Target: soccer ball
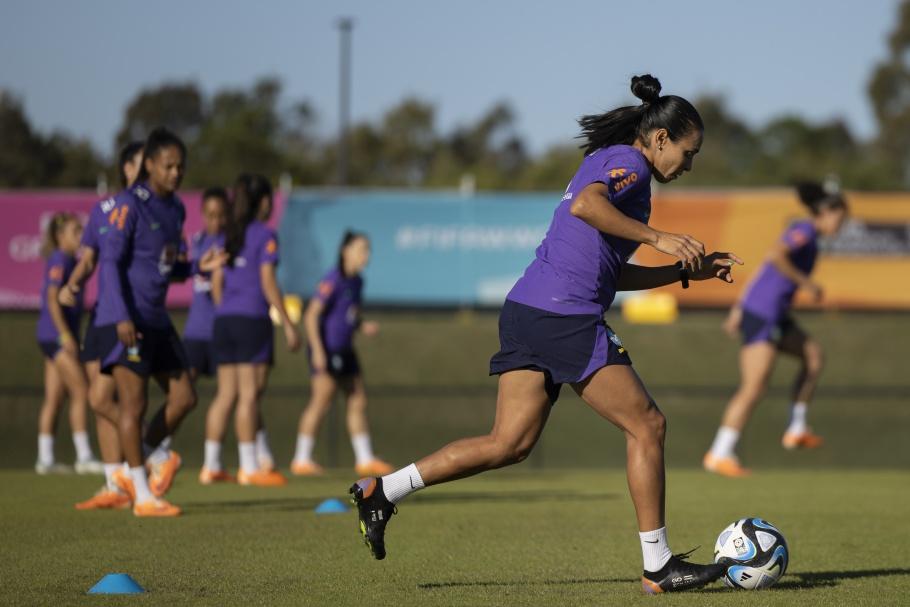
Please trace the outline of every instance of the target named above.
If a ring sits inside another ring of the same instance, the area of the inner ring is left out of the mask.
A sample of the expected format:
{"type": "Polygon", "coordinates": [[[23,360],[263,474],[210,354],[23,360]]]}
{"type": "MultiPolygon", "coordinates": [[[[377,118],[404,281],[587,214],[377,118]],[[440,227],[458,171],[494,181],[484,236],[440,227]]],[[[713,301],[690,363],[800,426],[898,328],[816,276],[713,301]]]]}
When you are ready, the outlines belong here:
{"type": "Polygon", "coordinates": [[[777,582],[784,574],[788,566],[789,554],[787,543],[783,535],[775,526],[760,518],[743,518],[731,524],[721,532],[715,545],[715,562],[728,565],[727,571],[724,577],[724,583],[729,587],[754,590],[768,588],[777,582]]]}

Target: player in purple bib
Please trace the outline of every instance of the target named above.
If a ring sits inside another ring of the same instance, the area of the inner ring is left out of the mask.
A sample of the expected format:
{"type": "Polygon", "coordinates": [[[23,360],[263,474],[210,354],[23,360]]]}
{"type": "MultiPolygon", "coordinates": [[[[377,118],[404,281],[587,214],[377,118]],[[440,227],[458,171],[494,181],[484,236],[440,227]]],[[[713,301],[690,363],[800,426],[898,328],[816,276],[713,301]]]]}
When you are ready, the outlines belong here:
{"type": "Polygon", "coordinates": [[[288,316],[276,276],[279,253],[277,235],[266,223],[271,213],[273,196],[271,184],[263,176],[242,174],[235,184],[225,234],[223,264],[216,267],[212,275],[212,293],[215,304],[214,344],[217,367],[218,389],[207,415],[205,453],[205,463],[199,477],[203,484],[231,479],[222,468],[221,447],[231,409],[236,405],[236,430],[240,459],[237,481],[244,485],[277,486],[287,483],[285,477],[275,470],[262,421],[260,403],[273,359],[273,328],[269,313],[271,305],[279,315],[289,350],[296,351],[300,345],[300,335],[288,316]]]}
{"type": "Polygon", "coordinates": [[[202,214],[205,228],[192,236],[190,244],[190,257],[192,264],[193,296],[184,330],[184,343],[190,368],[191,377],[195,379],[200,375],[213,376],[216,368],[214,346],[212,337],[215,314],[215,306],[211,296],[211,272],[206,265],[206,260],[212,261],[211,252],[221,251],[224,247],[224,229],[228,201],[226,192],[222,187],[206,189],[202,197],[202,214]]]}
{"type": "Polygon", "coordinates": [[[803,183],[797,189],[800,200],[811,213],[811,219],[795,221],[788,226],[726,320],[725,329],[730,335],[741,334],[743,343],[740,352],[740,386],[727,406],[713,444],[703,460],[704,469],[726,476],[739,477],[749,475],[749,470],[741,466],[735,451],[739,438],[753,411],[766,389],[778,353],[794,356],[802,363],[793,390],[789,424],[783,435],[782,444],[786,449],[817,448],[824,442],[807,425],[807,411],[823,367],[822,347],[792,320],[789,312],[797,289],[806,289],[817,302],[822,299],[822,288],[810,278],[818,255],[818,238],[837,234],[847,215],[847,203],[840,194],[815,183],[803,183]]]}
{"type": "Polygon", "coordinates": [[[95,324],[99,331],[99,346],[102,372],[114,375],[119,401],[118,423],[121,443],[129,468],[128,474],[115,472],[115,481],[133,498],[133,511],[136,516],[178,516],[181,510],[160,498],[169,488],[180,463],[180,457],[173,451],[162,465],[163,472],[150,480],[144,466],[144,453],[149,453],[173,433],[196,402],[196,395],[188,373],[184,350],[166,309],[166,296],[170,282],[188,278],[190,266],[187,261],[183,233],[185,209],[175,193],[183,177],[186,154],[184,143],[175,135],[162,127],[149,134],[137,183],[114,197],[116,204],[109,214],[110,230],[100,251],[100,288],[95,324]],[[143,436],[143,421],[147,407],[147,389],[150,376],[167,392],[167,401],[151,420],[143,436]]]}
{"type": "MultiPolygon", "coordinates": [[[[128,507],[131,502],[130,497],[119,488],[114,480],[114,473],[123,466],[123,456],[119,436],[119,409],[115,403],[116,384],[111,376],[100,372],[101,354],[98,341],[100,332],[95,325],[95,308],[93,308],[87,324],[80,357],[84,364],[89,378],[89,402],[95,414],[96,430],[106,479],[105,486],[89,499],[75,504],[78,510],[113,509],[128,507]]],[[[62,305],[69,306],[73,305],[97,266],[100,251],[106,236],[113,227],[110,214],[116,206],[115,198],[108,198],[93,205],[81,242],[79,263],[65,286],[60,291],[59,298],[62,305]]],[[[121,150],[118,164],[121,186],[126,189],[135,182],[141,168],[144,143],[136,141],[128,144],[121,150]]],[[[154,462],[163,462],[169,454],[165,443],[162,449],[157,450],[148,458],[154,462]]],[[[161,466],[153,464],[153,475],[161,466]]]]}
{"type": "Polygon", "coordinates": [[[358,475],[382,475],[393,471],[392,466],[374,456],[366,414],[367,398],[358,358],[354,349],[354,335],[359,330],[369,337],[378,333],[378,323],[361,320],[361,311],[363,284],[362,273],[369,261],[370,253],[369,240],[365,234],[349,231],[343,237],[339,250],[337,265],[323,278],[307,308],[304,319],[308,339],[311,374],[311,396],[308,406],[302,413],[299,425],[296,451],[291,466],[292,474],[303,476],[321,475],[323,469],[311,458],[316,435],[338,389],[342,389],[346,396],[348,429],[355,456],[355,467],[358,475]]]}
{"type": "Polygon", "coordinates": [[[68,279],[76,265],[75,254],[79,246],[82,228],[77,216],[71,213],[60,212],[53,215],[45,228],[43,251],[46,257],[40,311],[36,332],[38,344],[45,356],[44,367],[45,396],[39,415],[38,456],[35,468],[39,474],[70,471],[69,467],[57,463],[54,454],[54,438],[58,415],[66,393],[70,397],[69,417],[77,458],[74,469],[81,474],[102,472],[101,463],[93,456],[87,433],[88,385],[79,357],[79,326],[82,310],[81,298],[71,307],[62,307],[57,298],[58,292],[68,279]]]}
{"type": "Polygon", "coordinates": [[[732,283],[731,265],[740,261],[730,253],[705,254],[704,246],[691,236],[666,233],[649,227],[651,176],[665,184],[689,170],[702,142],[703,124],[691,103],[677,96],[660,96],[660,83],[648,75],[632,78],[632,91],[643,103],[580,119],[587,142],[585,158],[557,207],[549,229],[532,262],[508,296],[500,317],[500,351],[491,359],[490,373],[500,375],[495,423],[490,434],[457,441],[407,467],[380,478],[363,478],[351,487],[364,536],[375,558],[385,558],[384,530],[400,499],[427,485],[438,484],[519,462],[527,457],[541,433],[563,383],[568,383],[591,408],[625,432],[627,444],[627,477],[637,517],[644,564],[642,588],[649,593],[684,590],[705,585],[724,574],[724,565],[695,565],[671,553],[664,524],[664,450],[665,418],[640,381],[619,338],[604,324],[603,315],[617,291],[649,289],[681,281],[719,278],[732,283]],[[629,264],[630,256],[642,242],[681,261],[676,265],[645,267],[629,264]]]}

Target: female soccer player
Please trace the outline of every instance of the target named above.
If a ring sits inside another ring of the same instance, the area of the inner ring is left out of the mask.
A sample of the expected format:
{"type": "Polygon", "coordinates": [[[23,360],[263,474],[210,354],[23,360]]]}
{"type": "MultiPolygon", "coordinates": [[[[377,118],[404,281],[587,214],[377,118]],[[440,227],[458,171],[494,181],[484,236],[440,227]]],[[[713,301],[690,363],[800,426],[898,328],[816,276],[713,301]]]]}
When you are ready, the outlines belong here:
{"type": "Polygon", "coordinates": [[[190,367],[190,375],[194,380],[200,375],[212,376],[215,372],[214,348],[212,341],[212,335],[214,320],[214,303],[211,296],[211,272],[206,266],[206,254],[211,260],[211,253],[223,249],[224,243],[223,229],[225,225],[228,200],[227,192],[223,188],[217,187],[204,191],[202,199],[202,214],[205,227],[192,237],[190,255],[192,262],[193,284],[193,297],[184,330],[184,343],[190,367]]]}
{"type": "Polygon", "coordinates": [[[54,452],[54,440],[57,418],[65,393],[70,395],[69,415],[76,455],[75,471],[80,474],[101,473],[102,466],[92,453],[87,432],[87,381],[78,357],[79,349],[78,331],[82,309],[81,300],[65,310],[59,303],[57,297],[60,287],[66,283],[76,264],[75,256],[82,232],[82,225],[73,213],[59,212],[52,217],[45,229],[43,252],[47,258],[44,275],[40,313],[37,325],[37,341],[44,355],[45,396],[39,416],[38,457],[35,467],[37,473],[41,474],[70,472],[69,467],[56,463],[54,452]]]}
{"type": "Polygon", "coordinates": [[[660,83],[649,75],[633,77],[631,89],[643,103],[580,119],[587,153],[557,208],[547,234],[529,267],[508,295],[500,316],[500,351],[492,357],[490,373],[500,376],[495,422],[490,434],[460,440],[388,476],[360,479],[351,488],[364,538],[377,560],[385,557],[384,530],[399,501],[419,489],[523,461],[536,443],[563,383],[569,383],[588,405],[624,432],[627,444],[627,478],[637,517],[644,563],[642,587],[648,593],[684,590],[704,585],[723,575],[723,565],[694,565],[669,550],[664,518],[664,452],[665,418],[642,384],[621,341],[602,320],[617,291],[647,289],[682,281],[716,278],[731,282],[731,265],[740,262],[733,253],[713,253],[705,257],[703,244],[691,236],[664,232],[649,227],[651,175],[664,184],[689,171],[702,143],[703,127],[699,114],[689,102],[675,95],[660,96],[660,83]],[[680,264],[645,268],[627,262],[642,242],[680,260],[680,264]]]}
{"type": "Polygon", "coordinates": [[[781,440],[785,449],[816,448],[822,444],[822,439],[811,431],[806,422],[807,410],[823,367],[822,347],[792,320],[790,310],[795,292],[803,287],[819,302],[822,297],[822,288],[810,278],[818,253],[817,240],[819,236],[831,236],[838,232],[847,215],[846,200],[835,191],[826,191],[820,184],[808,183],[798,186],[798,196],[811,213],[811,219],[796,221],[789,225],[739,302],[732,308],[724,329],[732,335],[739,331],[743,343],[740,350],[740,386],[728,404],[713,444],[702,462],[706,470],[730,477],[746,476],[750,471],[741,465],[734,451],[739,437],[766,388],[778,353],[792,355],[800,360],[801,366],[794,385],[790,422],[781,440]]]}
{"type": "Polygon", "coordinates": [[[347,404],[347,424],[355,457],[357,474],[367,476],[388,474],[394,469],[373,454],[366,415],[367,398],[358,360],[353,344],[353,337],[358,328],[367,336],[375,335],[378,330],[376,322],[361,322],[361,297],[363,286],[361,273],[369,262],[370,252],[369,240],[365,234],[349,231],[344,236],[339,250],[337,266],[323,278],[305,312],[305,325],[309,346],[311,373],[311,399],[300,418],[296,451],[291,467],[292,474],[306,476],[322,474],[322,468],[312,460],[314,441],[320,425],[339,387],[345,392],[347,404]]]}
{"type": "MultiPolygon", "coordinates": [[[[144,465],[143,447],[154,448],[175,431],[182,419],[195,405],[196,395],[189,377],[184,350],[165,307],[165,298],[170,281],[185,279],[189,273],[189,264],[180,258],[184,248],[183,229],[185,209],[175,194],[183,177],[186,153],[184,143],[164,127],[153,130],[145,144],[143,160],[136,184],[116,196],[109,218],[111,228],[100,251],[100,289],[95,323],[99,332],[98,340],[102,371],[113,375],[119,401],[118,425],[121,444],[129,466],[128,474],[116,470],[114,477],[121,489],[131,495],[135,516],[178,516],[180,509],[155,496],[144,465]],[[142,431],[147,402],[148,377],[154,377],[167,393],[167,402],[150,421],[143,442],[142,431]]],[[[180,466],[178,457],[172,469],[180,466]]]]}
{"type": "Polygon", "coordinates": [[[264,437],[260,404],[273,358],[273,330],[269,312],[270,304],[279,312],[289,351],[296,351],[300,345],[300,335],[288,317],[277,281],[278,245],[276,232],[265,224],[271,213],[273,192],[269,180],[259,175],[244,174],[239,176],[234,188],[230,212],[225,232],[226,264],[216,268],[212,275],[212,293],[216,306],[214,332],[218,385],[216,395],[209,409],[206,429],[205,464],[199,479],[204,484],[225,479],[220,456],[227,418],[236,400],[235,427],[238,440],[240,467],[236,480],[242,485],[277,486],[286,484],[285,477],[268,465],[272,459],[270,453],[256,453],[264,437]],[[257,446],[257,432],[261,440],[257,446]]]}

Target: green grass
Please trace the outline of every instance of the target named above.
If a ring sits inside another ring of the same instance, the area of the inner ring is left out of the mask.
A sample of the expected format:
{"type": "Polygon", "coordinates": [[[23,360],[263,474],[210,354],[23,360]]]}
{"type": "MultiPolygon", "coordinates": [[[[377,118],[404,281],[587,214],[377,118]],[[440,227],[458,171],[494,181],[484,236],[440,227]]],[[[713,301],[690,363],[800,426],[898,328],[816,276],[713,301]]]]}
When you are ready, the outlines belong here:
{"type": "MultiPolygon", "coordinates": [[[[746,515],[764,516],[784,529],[792,549],[791,569],[776,589],[763,593],[734,593],[718,586],[696,594],[650,598],[638,596],[640,556],[624,475],[624,445],[621,435],[565,388],[536,452],[521,466],[425,491],[406,502],[390,528],[389,559],[374,563],[359,541],[353,514],[316,516],[311,509],[325,497],[343,497],[353,475],[341,414],[323,428],[315,456],[337,468],[325,480],[296,480],[283,489],[200,487],[194,478],[201,459],[203,412],[214,388],[208,380],[199,384],[200,408],[189,417],[174,442],[187,464],[170,497],[186,510],[181,520],[138,521],[126,512],[75,512],[71,504],[90,495],[99,484],[97,477],[38,477],[27,471],[35,459],[35,427],[41,396],[41,357],[33,341],[34,314],[0,314],[0,603],[1,604],[292,605],[473,605],[714,604],[861,605],[904,604],[910,587],[910,528],[905,521],[910,495],[910,385],[904,349],[910,338],[910,316],[898,314],[806,315],[800,320],[824,345],[829,362],[810,421],[826,438],[826,447],[811,453],[786,453],[778,443],[787,416],[788,390],[796,365],[783,359],[740,447],[741,456],[757,473],[751,480],[732,481],[707,475],[698,468],[725,403],[736,384],[736,344],[720,335],[718,313],[686,313],[678,324],[665,327],[630,326],[615,318],[610,321],[630,350],[637,370],[668,417],[668,520],[672,545],[678,552],[701,544],[695,560],[708,560],[716,534],[730,521],[746,515]],[[106,572],[128,571],[150,591],[139,598],[87,597],[83,593],[106,572]]],[[[488,313],[379,314],[384,329],[377,339],[360,344],[369,390],[374,440],[379,452],[396,463],[407,463],[454,438],[487,431],[492,421],[496,382],[486,374],[489,357],[497,346],[496,315],[488,313]]],[[[286,465],[292,454],[296,420],[307,398],[305,358],[280,352],[264,408],[278,462],[286,465]]],[[[65,418],[58,431],[60,459],[73,458],[65,418]]],[[[225,463],[237,464],[233,440],[229,437],[225,463]]]]}
{"type": "Polygon", "coordinates": [[[894,471],[808,472],[803,470],[760,473],[747,482],[732,481],[693,471],[670,471],[668,519],[676,551],[701,545],[694,558],[709,559],[715,536],[728,522],[745,515],[763,515],[784,530],[791,547],[791,568],[776,588],[766,592],[733,592],[718,584],[694,594],[656,598],[639,595],[640,554],[631,506],[620,471],[530,472],[526,470],[494,473],[426,491],[402,503],[400,513],[389,526],[389,555],[384,562],[373,561],[360,541],[354,514],[315,515],[312,508],[323,498],[342,495],[351,478],[345,474],[318,480],[296,480],[282,489],[198,486],[186,473],[170,495],[186,508],[186,515],[177,520],[136,520],[127,512],[76,512],[69,507],[95,486],[83,478],[37,478],[25,472],[0,473],[0,534],[4,538],[3,599],[11,604],[122,605],[436,605],[639,605],[848,605],[904,604],[910,588],[910,536],[905,506],[910,498],[910,475],[894,471]],[[106,572],[129,572],[150,592],[142,597],[85,597],[84,592],[106,572]]]}

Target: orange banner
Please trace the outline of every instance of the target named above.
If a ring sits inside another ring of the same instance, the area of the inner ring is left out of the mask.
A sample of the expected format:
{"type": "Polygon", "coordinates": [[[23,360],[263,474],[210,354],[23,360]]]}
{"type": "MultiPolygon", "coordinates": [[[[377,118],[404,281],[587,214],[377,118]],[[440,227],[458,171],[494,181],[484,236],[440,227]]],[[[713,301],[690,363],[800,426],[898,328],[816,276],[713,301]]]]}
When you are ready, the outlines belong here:
{"type": "MultiPolygon", "coordinates": [[[[650,224],[658,230],[689,234],[705,243],[707,250],[733,251],[747,263],[744,267],[735,269],[736,283],[730,286],[715,280],[697,283],[685,291],[678,284],[660,289],[673,293],[683,306],[728,306],[736,300],[790,221],[809,216],[791,189],[758,190],[714,192],[659,192],[654,198],[650,224]]],[[[910,309],[910,194],[846,193],[851,218],[835,239],[822,242],[822,250],[813,277],[824,289],[825,297],[820,307],[829,309],[910,309]]],[[[668,264],[668,258],[649,247],[642,247],[633,261],[646,265],[668,264]]],[[[798,307],[819,307],[809,303],[804,293],[798,293],[796,301],[798,307]]]]}

